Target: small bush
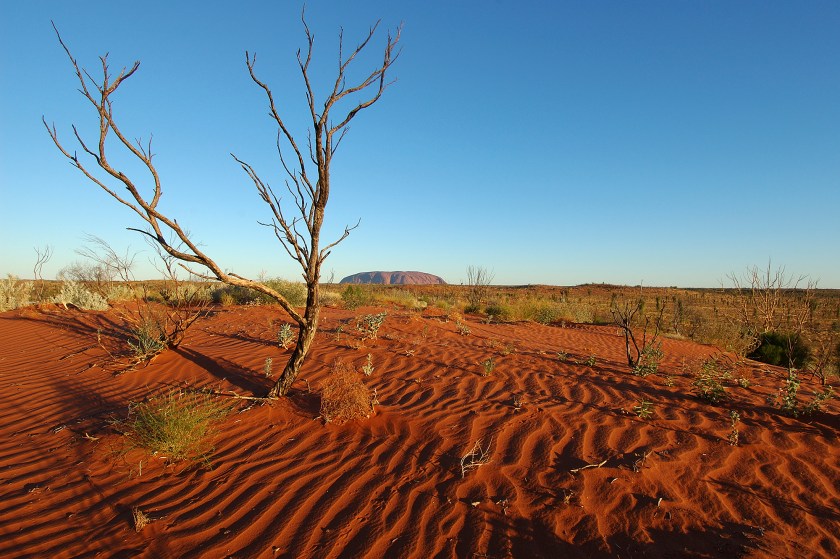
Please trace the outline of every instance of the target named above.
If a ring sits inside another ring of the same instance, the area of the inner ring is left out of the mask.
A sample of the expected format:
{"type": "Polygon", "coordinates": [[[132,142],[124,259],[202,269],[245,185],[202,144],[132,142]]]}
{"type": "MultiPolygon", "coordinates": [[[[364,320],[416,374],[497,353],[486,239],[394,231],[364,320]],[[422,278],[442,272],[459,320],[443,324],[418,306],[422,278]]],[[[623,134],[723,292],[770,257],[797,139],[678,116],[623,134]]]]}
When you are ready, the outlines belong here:
{"type": "Polygon", "coordinates": [[[345,308],[352,310],[369,304],[371,300],[371,296],[363,287],[355,285],[348,285],[341,294],[342,299],[344,303],[345,308]]]}
{"type": "Polygon", "coordinates": [[[154,455],[159,455],[173,461],[203,462],[209,466],[209,456],[214,448],[207,440],[215,424],[223,419],[229,413],[229,406],[207,394],[190,393],[180,390],[175,390],[140,403],[129,406],[128,419],[114,423],[115,428],[125,436],[128,449],[141,448],[154,455]]]}
{"type": "MultiPolygon", "coordinates": [[[[267,280],[265,284],[284,296],[291,305],[296,307],[300,307],[306,305],[308,291],[306,285],[301,282],[293,282],[277,278],[275,279],[267,280]]],[[[257,298],[261,303],[270,304],[276,301],[261,293],[257,293],[257,298]]]]}
{"type": "Polygon", "coordinates": [[[87,289],[80,283],[73,280],[67,280],[62,283],[60,292],[52,301],[62,305],[66,308],[69,305],[86,310],[107,310],[109,307],[107,300],[102,296],[87,289]]]}
{"type": "Polygon", "coordinates": [[[506,321],[511,319],[511,308],[500,303],[492,303],[485,308],[485,313],[491,321],[506,321]]]}
{"type": "Polygon", "coordinates": [[[127,342],[135,356],[140,359],[146,359],[163,351],[167,346],[166,335],[159,321],[152,317],[142,317],[139,323],[131,329],[131,339],[127,342]]]}
{"type": "Polygon", "coordinates": [[[641,419],[646,419],[650,418],[653,414],[653,407],[652,402],[647,401],[642,399],[633,408],[634,413],[641,419]]]}
{"type": "Polygon", "coordinates": [[[33,282],[21,281],[10,273],[5,280],[0,281],[0,312],[16,309],[30,304],[30,297],[33,287],[33,282]]]}
{"type": "Polygon", "coordinates": [[[768,399],[768,403],[779,410],[783,414],[795,417],[801,415],[812,415],[821,412],[824,404],[834,396],[833,388],[830,385],[820,392],[814,392],[813,398],[811,402],[803,406],[799,400],[799,391],[801,383],[796,373],[792,370],[790,370],[782,385],[778,390],[776,394],[768,399]]]}
{"type": "Polygon", "coordinates": [[[496,365],[494,358],[490,357],[481,363],[482,367],[482,376],[486,377],[491,375],[495,369],[496,365]]]}
{"type": "Polygon", "coordinates": [[[657,373],[660,360],[661,360],[664,354],[661,348],[661,344],[654,344],[645,346],[641,352],[640,358],[633,370],[633,373],[641,377],[645,377],[651,374],[657,373]]]}
{"type": "Polygon", "coordinates": [[[727,398],[726,390],[721,381],[728,380],[731,376],[729,372],[721,369],[719,362],[713,358],[709,358],[703,362],[700,369],[695,375],[695,379],[693,383],[695,391],[700,398],[714,404],[718,403],[727,398]]]}
{"type": "Polygon", "coordinates": [[[294,339],[294,333],[293,335],[291,324],[285,323],[280,326],[277,337],[278,343],[283,349],[287,349],[294,339]]]}
{"type": "Polygon", "coordinates": [[[386,311],[381,313],[365,315],[357,319],[356,328],[362,335],[362,339],[376,339],[379,331],[387,315],[386,311]]]}
{"type": "Polygon", "coordinates": [[[748,358],[757,360],[771,365],[782,366],[788,368],[801,368],[806,362],[810,356],[810,349],[799,335],[776,332],[767,332],[760,335],[758,347],[747,355],[748,358]]]}
{"type": "Polygon", "coordinates": [[[347,421],[370,417],[374,410],[374,398],[363,383],[359,374],[351,367],[342,362],[336,362],[331,373],[322,390],[320,412],[323,419],[327,422],[341,424],[347,421]]]}

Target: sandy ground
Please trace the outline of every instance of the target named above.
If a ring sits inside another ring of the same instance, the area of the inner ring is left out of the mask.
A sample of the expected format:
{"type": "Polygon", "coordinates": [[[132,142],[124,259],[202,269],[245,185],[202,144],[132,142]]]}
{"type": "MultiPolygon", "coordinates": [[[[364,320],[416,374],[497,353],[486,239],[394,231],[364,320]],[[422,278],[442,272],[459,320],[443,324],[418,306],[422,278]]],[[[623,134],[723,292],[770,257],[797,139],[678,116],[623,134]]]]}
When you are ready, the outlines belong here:
{"type": "MultiPolygon", "coordinates": [[[[236,410],[219,426],[210,469],[117,453],[121,441],[108,421],[126,416],[129,402],[176,387],[208,387],[259,396],[271,385],[261,372],[267,356],[279,372],[289,351],[276,347],[276,330],[285,315],[276,307],[223,308],[197,323],[181,347],[139,370],[114,377],[96,340],[97,332],[112,342],[119,322],[114,311],[99,313],[44,307],[0,314],[0,557],[236,557],[241,558],[354,557],[840,557],[840,463],[838,405],[833,401],[827,413],[808,419],[782,417],[766,405],[766,398],[779,388],[781,371],[747,362],[734,375],[751,380],[748,389],[728,382],[729,402],[714,406],[693,397],[688,368],[717,351],[712,347],[666,339],[661,374],[641,378],[628,374],[621,339],[614,327],[486,324],[467,318],[471,335],[459,335],[455,323],[432,309],[421,314],[396,309],[325,310],[315,345],[291,396],[266,406],[238,400],[236,410]],[[375,371],[365,381],[381,401],[374,418],[337,426],[320,422],[318,390],[337,357],[361,368],[370,352],[375,371]],[[378,339],[361,344],[352,317],[382,310],[389,313],[378,339]],[[460,459],[478,438],[490,444],[490,462],[461,477],[460,459]],[[740,447],[727,443],[732,408],[740,412],[740,447]],[[631,411],[640,399],[652,402],[654,416],[643,421],[631,411]],[[153,520],[137,533],[131,518],[137,506],[153,520]],[[482,377],[480,362],[494,356],[497,369],[482,377]]],[[[803,381],[802,393],[809,393],[814,385],[803,381]]]]}

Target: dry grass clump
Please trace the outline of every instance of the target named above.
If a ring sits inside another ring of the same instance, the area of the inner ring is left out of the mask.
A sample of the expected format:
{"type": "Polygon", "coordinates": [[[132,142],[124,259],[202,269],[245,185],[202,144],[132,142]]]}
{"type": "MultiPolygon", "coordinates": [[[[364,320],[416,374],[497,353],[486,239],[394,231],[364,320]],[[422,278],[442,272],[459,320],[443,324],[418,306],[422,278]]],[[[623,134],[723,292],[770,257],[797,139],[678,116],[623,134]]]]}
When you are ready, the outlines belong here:
{"type": "Polygon", "coordinates": [[[192,393],[181,390],[175,390],[129,407],[129,414],[126,420],[115,422],[115,428],[126,437],[126,451],[138,448],[143,449],[156,456],[174,461],[188,460],[194,462],[200,461],[209,464],[209,456],[214,447],[207,440],[212,433],[213,426],[224,418],[230,410],[229,404],[212,397],[208,394],[192,393]]]}
{"type": "Polygon", "coordinates": [[[142,511],[137,507],[132,507],[132,516],[133,518],[135,531],[138,532],[142,531],[144,527],[151,523],[151,518],[142,511]]]}
{"type": "Polygon", "coordinates": [[[363,383],[360,375],[350,366],[340,361],[335,361],[332,372],[322,388],[320,414],[326,422],[341,424],[347,421],[370,417],[374,412],[375,397],[363,383]]]}

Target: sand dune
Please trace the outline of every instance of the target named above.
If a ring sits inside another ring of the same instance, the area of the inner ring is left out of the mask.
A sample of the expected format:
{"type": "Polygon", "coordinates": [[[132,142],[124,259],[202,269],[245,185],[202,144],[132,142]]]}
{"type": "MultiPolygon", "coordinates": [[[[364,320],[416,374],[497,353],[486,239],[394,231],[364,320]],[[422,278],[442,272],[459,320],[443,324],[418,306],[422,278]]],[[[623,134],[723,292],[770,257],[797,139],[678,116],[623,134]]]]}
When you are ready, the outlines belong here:
{"type": "Polygon", "coordinates": [[[378,339],[362,344],[348,322],[359,314],[384,309],[326,310],[316,344],[291,396],[266,406],[243,400],[219,427],[211,469],[168,463],[160,458],[115,452],[121,441],[108,422],[125,416],[129,402],[176,387],[204,387],[261,395],[271,383],[261,374],[265,357],[273,357],[277,371],[286,353],[274,341],[283,313],[271,307],[221,309],[195,326],[180,349],[163,355],[146,368],[114,377],[95,335],[110,336],[119,328],[115,314],[44,308],[0,314],[0,557],[321,557],[840,557],[840,461],[838,457],[838,406],[807,420],[780,416],[764,402],[778,387],[780,371],[753,363],[740,364],[736,375],[752,381],[747,389],[728,383],[729,401],[716,406],[694,398],[687,369],[718,350],[688,342],[664,339],[662,373],[643,378],[628,374],[616,328],[591,326],[562,327],[531,324],[486,324],[467,319],[471,335],[459,335],[455,324],[433,309],[419,314],[391,308],[378,339]],[[370,353],[375,370],[365,383],[377,390],[380,405],[372,418],[338,426],[318,421],[318,389],[337,358],[361,367],[370,353]],[[461,477],[460,460],[478,438],[490,446],[490,462],[461,477]],[[730,409],[740,412],[740,447],[727,444],[730,409]],[[642,399],[653,403],[653,417],[641,420],[631,409],[642,399]],[[131,518],[135,506],[153,519],[138,533],[131,518]],[[490,376],[482,376],[480,362],[492,356],[497,366],[490,376]]]}

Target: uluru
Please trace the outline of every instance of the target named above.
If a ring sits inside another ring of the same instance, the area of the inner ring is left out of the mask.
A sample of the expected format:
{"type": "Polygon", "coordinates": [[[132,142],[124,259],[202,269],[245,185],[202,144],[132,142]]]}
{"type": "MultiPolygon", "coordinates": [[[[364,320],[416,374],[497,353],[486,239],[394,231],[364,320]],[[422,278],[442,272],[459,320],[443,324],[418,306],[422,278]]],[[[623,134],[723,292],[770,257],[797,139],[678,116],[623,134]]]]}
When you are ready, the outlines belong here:
{"type": "Polygon", "coordinates": [[[361,284],[404,285],[410,284],[419,285],[447,284],[444,280],[438,276],[428,273],[413,271],[395,271],[391,272],[383,271],[372,271],[370,272],[363,272],[351,275],[344,278],[339,282],[342,284],[361,284]]]}

